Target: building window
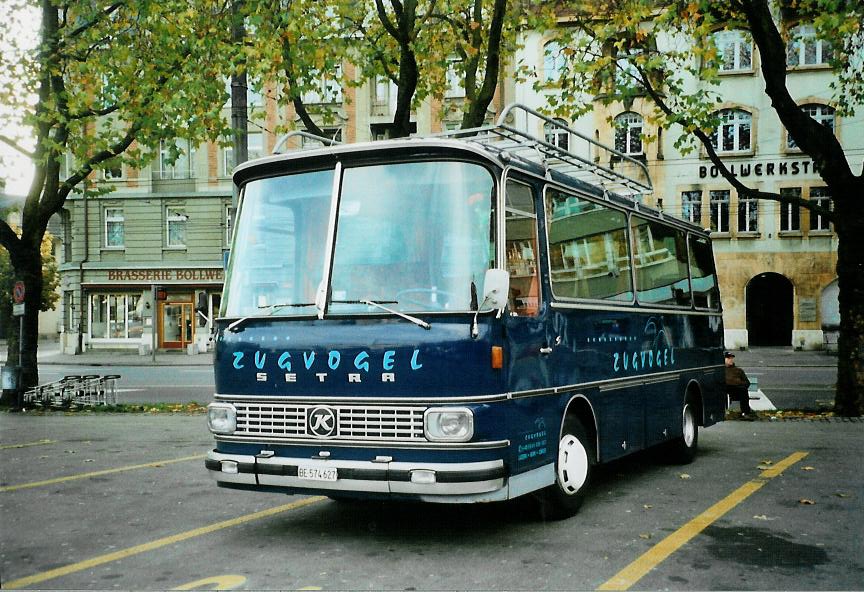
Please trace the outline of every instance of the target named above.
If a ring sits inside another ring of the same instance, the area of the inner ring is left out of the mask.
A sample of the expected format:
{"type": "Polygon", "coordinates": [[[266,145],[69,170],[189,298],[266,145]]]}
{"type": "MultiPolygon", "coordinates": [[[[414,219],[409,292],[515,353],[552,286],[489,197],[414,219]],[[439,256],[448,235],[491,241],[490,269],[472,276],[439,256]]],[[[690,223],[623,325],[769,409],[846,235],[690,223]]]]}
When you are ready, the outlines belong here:
{"type": "MultiPolygon", "coordinates": [[[[342,128],[320,128],[325,137],[337,143],[341,143],[342,139],[342,128]]],[[[321,147],[325,145],[323,142],[305,136],[301,136],[301,147],[305,149],[312,148],[321,147]]]]}
{"type": "MultiPolygon", "coordinates": [[[[264,134],[260,131],[251,131],[247,133],[247,153],[249,161],[264,156],[264,134]]],[[[230,177],[235,165],[234,160],[234,149],[232,144],[223,148],[223,176],[230,177]]],[[[233,141],[231,138],[228,139],[233,141]]]]}
{"type": "Polygon", "coordinates": [[[566,67],[566,59],[561,46],[557,41],[550,41],[544,45],[544,51],[543,72],[544,80],[548,83],[554,83],[559,81],[566,67]]]}
{"type": "Polygon", "coordinates": [[[815,27],[811,25],[801,25],[792,29],[792,36],[787,45],[787,67],[795,67],[828,64],[833,56],[833,50],[829,41],[817,38],[815,27]]]}
{"type": "Polygon", "coordinates": [[[160,179],[188,179],[193,177],[192,159],[193,149],[189,141],[183,139],[179,139],[172,142],[164,140],[160,143],[160,153],[158,174],[160,179]]]}
{"type": "MultiPolygon", "coordinates": [[[[372,123],[370,126],[370,136],[374,142],[375,141],[390,139],[393,135],[394,124],[390,123],[372,123]]],[[[409,134],[416,134],[417,130],[417,123],[413,121],[409,125],[409,134]]],[[[341,133],[334,139],[341,141],[341,133]]]]}
{"type": "Polygon", "coordinates": [[[457,58],[449,58],[447,64],[445,98],[464,98],[466,95],[462,76],[457,65],[459,61],[457,58]]]}
{"type": "Polygon", "coordinates": [[[90,337],[94,339],[140,339],[143,334],[143,300],[140,294],[93,294],[90,299],[90,337]]]}
{"type": "Polygon", "coordinates": [[[758,232],[758,200],[753,198],[739,197],[738,204],[738,232],[758,232]]]}
{"type": "Polygon", "coordinates": [[[231,204],[225,204],[224,208],[225,214],[225,244],[230,246],[231,242],[232,227],[233,219],[233,208],[231,204]]]}
{"type": "Polygon", "coordinates": [[[118,180],[123,178],[123,167],[121,162],[117,161],[106,166],[106,168],[102,169],[102,176],[103,180],[118,180]]]}
{"type": "MultiPolygon", "coordinates": [[[[250,78],[247,73],[246,82],[246,93],[247,107],[252,108],[260,107],[264,105],[263,85],[258,80],[250,78]],[[262,92],[255,90],[256,87],[261,89],[262,92]]],[[[225,88],[228,98],[225,106],[231,106],[232,86],[232,78],[228,76],[225,80],[225,88]]]]}
{"type": "MultiPolygon", "coordinates": [[[[780,232],[791,232],[800,230],[800,207],[790,203],[780,202],[780,232]]],[[[801,188],[781,188],[780,193],[782,197],[801,199],[801,188]]]]}
{"type": "Polygon", "coordinates": [[[395,99],[397,93],[395,84],[386,76],[377,75],[373,80],[371,85],[373,115],[378,115],[382,116],[389,113],[391,100],[391,96],[395,99]]]}
{"type": "Polygon", "coordinates": [[[642,84],[642,74],[637,64],[643,59],[643,50],[636,48],[632,48],[620,53],[618,58],[615,62],[614,79],[616,87],[616,92],[620,92],[624,90],[638,90],[642,84]]]}
{"type": "Polygon", "coordinates": [[[714,33],[713,39],[717,49],[720,62],[719,69],[722,72],[752,71],[752,41],[748,34],[740,30],[727,30],[714,33]]]}
{"type": "Polygon", "coordinates": [[[342,71],[341,66],[336,66],[331,72],[325,73],[320,73],[313,79],[310,82],[311,89],[302,94],[302,99],[305,104],[335,104],[342,103],[343,99],[341,82],[342,78],[342,71]]]}
{"type": "MultiPolygon", "coordinates": [[[[803,111],[818,123],[834,131],[835,119],[835,109],[827,105],[815,103],[806,104],[801,107],[803,111]]],[[[787,133],[787,149],[797,151],[798,147],[793,138],[787,133]]]]}
{"type": "MultiPolygon", "coordinates": [[[[830,195],[827,187],[814,187],[810,189],[810,201],[816,205],[826,210],[831,210],[831,204],[830,195]]],[[[817,231],[826,231],[830,230],[830,223],[827,218],[815,212],[810,212],[810,230],[817,231]]]]}
{"type": "Polygon", "coordinates": [[[72,225],[71,214],[69,210],[63,209],[60,211],[62,227],[63,241],[63,262],[68,263],[72,261],[72,225]]]}
{"type": "MultiPolygon", "coordinates": [[[[544,134],[546,142],[564,150],[569,150],[569,140],[570,134],[567,130],[547,122],[544,126],[544,134]]],[[[555,119],[555,122],[561,126],[568,126],[567,122],[562,119],[555,119]]]]}
{"type": "Polygon", "coordinates": [[[719,152],[748,152],[751,148],[751,135],[752,117],[749,112],[738,109],[727,109],[719,111],[720,126],[712,132],[712,146],[719,152]]]}
{"type": "Polygon", "coordinates": [[[643,119],[641,115],[633,112],[626,112],[616,116],[613,123],[615,131],[615,149],[623,154],[634,155],[642,154],[642,137],[643,119]]]}
{"type": "Polygon", "coordinates": [[[683,191],[681,195],[682,213],[682,218],[696,225],[701,225],[702,201],[702,190],[690,190],[688,191],[683,191]]]}
{"type": "Polygon", "coordinates": [[[168,247],[186,247],[187,227],[188,218],[183,208],[173,207],[170,206],[166,208],[166,243],[168,247]]]}
{"type": "Polygon", "coordinates": [[[729,232],[729,214],[730,190],[713,190],[709,192],[710,210],[710,228],[712,232],[721,233],[725,233],[729,232]]]}
{"type": "Polygon", "coordinates": [[[123,210],[118,208],[106,208],[104,211],[104,227],[105,235],[104,243],[106,247],[113,248],[125,247],[125,219],[123,210]]]}

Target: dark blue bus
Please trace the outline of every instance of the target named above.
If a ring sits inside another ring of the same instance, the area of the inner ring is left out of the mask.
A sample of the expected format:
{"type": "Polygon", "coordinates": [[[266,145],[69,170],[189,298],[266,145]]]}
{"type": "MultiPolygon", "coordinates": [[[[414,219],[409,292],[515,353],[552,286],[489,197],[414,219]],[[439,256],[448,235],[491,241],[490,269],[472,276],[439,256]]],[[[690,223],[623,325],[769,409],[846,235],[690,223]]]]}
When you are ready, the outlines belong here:
{"type": "MultiPolygon", "coordinates": [[[[216,338],[215,400],[208,408],[209,425],[217,443],[205,465],[220,487],[303,494],[322,493],[334,498],[397,498],[456,503],[504,500],[532,493],[550,516],[565,517],[577,511],[594,466],[652,446],[665,445],[671,458],[689,463],[697,449],[699,428],[724,419],[721,307],[710,239],[704,230],[645,206],[631,193],[651,188],[629,172],[645,171],[644,165],[610,149],[604,158],[506,124],[508,112],[551,120],[515,105],[493,126],[450,137],[398,140],[330,147],[271,156],[242,165],[233,174],[241,195],[216,338]]],[[[596,152],[600,146],[564,127],[596,152]]]]}

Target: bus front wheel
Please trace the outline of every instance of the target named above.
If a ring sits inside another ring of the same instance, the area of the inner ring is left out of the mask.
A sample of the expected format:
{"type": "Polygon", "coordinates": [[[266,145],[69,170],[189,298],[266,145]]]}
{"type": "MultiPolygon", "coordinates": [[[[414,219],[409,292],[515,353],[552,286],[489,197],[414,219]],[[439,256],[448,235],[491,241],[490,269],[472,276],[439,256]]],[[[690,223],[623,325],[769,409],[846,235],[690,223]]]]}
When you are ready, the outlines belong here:
{"type": "Polygon", "coordinates": [[[555,520],[568,518],[576,514],[582,504],[590,479],[594,462],[591,445],[584,427],[577,419],[568,419],[563,427],[558,449],[558,457],[555,466],[556,482],[540,492],[539,503],[542,518],[555,520]]]}

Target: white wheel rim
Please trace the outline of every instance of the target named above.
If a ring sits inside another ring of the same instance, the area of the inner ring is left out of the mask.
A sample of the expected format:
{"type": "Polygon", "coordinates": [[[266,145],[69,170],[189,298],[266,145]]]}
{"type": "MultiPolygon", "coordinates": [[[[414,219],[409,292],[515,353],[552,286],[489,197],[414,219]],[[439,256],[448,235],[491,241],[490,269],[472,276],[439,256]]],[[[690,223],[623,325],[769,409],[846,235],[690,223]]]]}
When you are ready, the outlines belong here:
{"type": "Polygon", "coordinates": [[[695,420],[693,416],[692,410],[689,404],[685,404],[683,411],[683,438],[685,445],[689,448],[693,446],[695,440],[696,428],[695,420]]]}
{"type": "Polygon", "coordinates": [[[587,480],[589,464],[587,451],[579,439],[567,433],[560,441],[559,448],[557,472],[558,482],[566,494],[572,495],[578,492],[587,480]]]}

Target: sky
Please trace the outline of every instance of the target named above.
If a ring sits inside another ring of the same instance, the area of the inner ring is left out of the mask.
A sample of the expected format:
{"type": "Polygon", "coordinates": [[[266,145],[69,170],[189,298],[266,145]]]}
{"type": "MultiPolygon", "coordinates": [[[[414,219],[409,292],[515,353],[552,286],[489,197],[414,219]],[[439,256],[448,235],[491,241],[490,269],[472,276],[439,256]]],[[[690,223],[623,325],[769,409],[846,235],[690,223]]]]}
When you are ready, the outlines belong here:
{"type": "MultiPolygon", "coordinates": [[[[5,192],[15,195],[22,195],[26,193],[33,175],[33,167],[31,161],[4,143],[0,143],[0,178],[6,181],[5,192]]],[[[14,28],[16,37],[21,41],[35,45],[38,28],[38,14],[36,10],[23,12],[9,0],[0,0],[0,14],[7,15],[0,26],[14,28]],[[17,18],[9,18],[10,12],[14,12],[17,18]]],[[[4,118],[0,118],[0,133],[7,136],[16,137],[27,131],[17,126],[9,126],[4,118]]],[[[0,103],[0,115],[4,111],[8,112],[8,105],[0,103]]],[[[0,52],[9,48],[5,46],[0,46],[0,52]]],[[[5,35],[1,35],[0,40],[1,45],[5,35]]]]}

